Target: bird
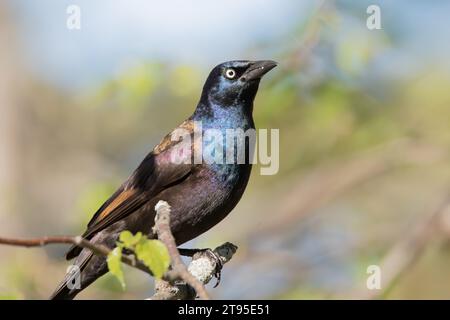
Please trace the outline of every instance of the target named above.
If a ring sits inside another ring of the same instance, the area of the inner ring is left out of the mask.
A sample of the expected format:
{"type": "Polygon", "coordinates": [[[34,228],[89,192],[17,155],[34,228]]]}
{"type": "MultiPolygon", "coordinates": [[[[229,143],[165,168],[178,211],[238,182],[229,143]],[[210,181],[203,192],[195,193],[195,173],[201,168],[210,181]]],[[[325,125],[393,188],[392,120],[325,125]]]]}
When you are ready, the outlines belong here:
{"type": "MultiPolygon", "coordinates": [[[[250,141],[245,141],[245,161],[228,163],[216,163],[209,161],[173,161],[173,151],[180,147],[180,139],[174,139],[174,134],[180,130],[193,134],[197,123],[201,125],[201,134],[212,128],[220,132],[231,129],[255,129],[253,117],[253,103],[262,77],[277,65],[274,60],[234,60],[219,64],[211,70],[204,84],[199,101],[192,115],[162,139],[160,143],[153,148],[133,172],[94,214],[82,236],[94,244],[103,245],[111,249],[115,247],[121,232],[127,230],[133,233],[141,232],[151,239],[158,238],[153,229],[156,212],[154,208],[159,200],[164,200],[171,205],[170,228],[178,246],[201,235],[225,218],[239,202],[248,183],[252,166],[249,155],[254,146],[250,141]]],[[[73,246],[66,253],[66,260],[75,259],[74,263],[80,272],[80,286],[69,285],[70,275],[68,272],[49,299],[73,299],[79,293],[108,271],[106,258],[92,253],[89,249],[73,246]]],[[[206,141],[201,141],[201,146],[206,146],[206,141]]]]}

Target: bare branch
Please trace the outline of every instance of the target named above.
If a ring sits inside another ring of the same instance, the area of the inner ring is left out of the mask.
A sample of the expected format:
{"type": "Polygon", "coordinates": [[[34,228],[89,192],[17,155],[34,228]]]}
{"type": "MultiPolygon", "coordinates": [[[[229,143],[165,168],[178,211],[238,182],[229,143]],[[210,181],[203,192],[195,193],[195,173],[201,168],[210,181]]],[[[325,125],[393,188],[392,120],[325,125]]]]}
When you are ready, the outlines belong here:
{"type": "Polygon", "coordinates": [[[159,201],[155,207],[156,214],[155,221],[155,230],[158,236],[158,239],[166,245],[171,259],[172,270],[177,273],[178,276],[188,284],[196,291],[200,298],[206,300],[210,299],[209,295],[202,283],[189,272],[182,260],[175,241],[170,229],[170,207],[168,203],[164,201],[159,201]]]}
{"type": "MultiPolygon", "coordinates": [[[[94,254],[107,257],[111,251],[107,246],[95,244],[79,236],[52,236],[50,237],[46,236],[46,237],[27,239],[8,238],[0,237],[0,244],[25,247],[40,247],[52,244],[73,244],[91,250],[94,254]]],[[[134,256],[122,255],[121,261],[126,264],[142,271],[152,276],[154,275],[149,268],[144,265],[141,261],[136,259],[134,256]]],[[[163,277],[163,279],[172,283],[173,282],[178,279],[178,275],[172,271],[168,271],[163,277]]]]}

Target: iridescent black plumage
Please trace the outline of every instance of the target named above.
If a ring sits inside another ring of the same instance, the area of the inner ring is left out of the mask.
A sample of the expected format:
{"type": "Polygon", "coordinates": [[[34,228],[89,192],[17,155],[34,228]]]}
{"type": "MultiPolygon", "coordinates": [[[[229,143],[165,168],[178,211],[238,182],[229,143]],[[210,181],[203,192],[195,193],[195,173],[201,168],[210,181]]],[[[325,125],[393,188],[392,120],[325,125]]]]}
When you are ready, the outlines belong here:
{"type": "MultiPolygon", "coordinates": [[[[171,153],[178,144],[169,133],[143,161],[133,173],[93,216],[83,236],[93,242],[113,248],[121,231],[128,230],[134,233],[140,231],[152,238],[155,213],[154,207],[159,200],[166,200],[171,206],[171,229],[178,245],[190,240],[205,232],[219,222],[233,209],[240,199],[249,179],[251,168],[249,161],[243,164],[200,163],[178,164],[171,161],[171,153]]],[[[241,129],[245,130],[255,128],[252,116],[253,102],[261,77],[277,65],[272,61],[230,61],[217,66],[211,72],[206,80],[198,106],[192,116],[178,127],[192,133],[196,123],[201,122],[203,130],[216,129],[224,133],[226,129],[241,129]]],[[[81,269],[81,289],[69,289],[64,280],[52,295],[52,299],[70,299],[107,271],[106,261],[103,257],[95,256],[88,250],[76,247],[72,247],[67,254],[67,259],[76,258],[75,263],[81,269]]],[[[250,146],[246,143],[247,153],[250,146]]]]}

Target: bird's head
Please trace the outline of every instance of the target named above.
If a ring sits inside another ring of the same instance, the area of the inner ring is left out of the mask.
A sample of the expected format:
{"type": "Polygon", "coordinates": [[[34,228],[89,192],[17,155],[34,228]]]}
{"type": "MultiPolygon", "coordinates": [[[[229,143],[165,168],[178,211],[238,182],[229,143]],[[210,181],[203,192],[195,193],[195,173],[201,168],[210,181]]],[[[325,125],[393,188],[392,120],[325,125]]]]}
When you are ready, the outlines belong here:
{"type": "Polygon", "coordinates": [[[201,100],[204,103],[212,103],[216,105],[227,106],[236,105],[244,103],[252,103],[258,89],[258,86],[262,76],[275,67],[277,63],[270,60],[255,61],[237,60],[223,63],[216,66],[210,73],[204,85],[201,100]]]}

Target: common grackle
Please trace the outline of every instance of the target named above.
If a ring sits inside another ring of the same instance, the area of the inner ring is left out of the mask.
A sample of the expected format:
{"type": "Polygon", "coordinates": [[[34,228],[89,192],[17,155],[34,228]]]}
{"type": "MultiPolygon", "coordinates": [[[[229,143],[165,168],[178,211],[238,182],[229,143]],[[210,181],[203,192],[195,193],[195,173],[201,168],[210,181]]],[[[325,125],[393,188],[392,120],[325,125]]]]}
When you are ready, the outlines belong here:
{"type": "MultiPolygon", "coordinates": [[[[165,137],[144,159],[133,173],[97,211],[89,223],[83,237],[94,243],[114,248],[120,233],[126,229],[134,233],[141,231],[150,238],[156,238],[153,229],[155,214],[154,207],[159,200],[166,200],[171,205],[171,230],[178,245],[197,237],[224,219],[239,201],[246,187],[251,172],[250,151],[253,146],[246,138],[245,144],[245,162],[224,163],[185,161],[173,161],[174,150],[180,146],[181,139],[174,139],[174,131],[165,137]]],[[[194,128],[198,122],[201,126],[202,133],[212,128],[223,132],[228,129],[255,129],[252,115],[254,99],[262,76],[277,65],[272,61],[229,61],[216,66],[210,73],[204,85],[200,100],[193,114],[177,128],[194,135],[194,128]]],[[[108,271],[105,258],[94,255],[90,250],[72,246],[65,257],[69,259],[76,258],[74,264],[78,266],[81,274],[81,288],[71,288],[67,285],[68,275],[61,283],[52,295],[51,299],[72,299],[82,290],[108,271]]],[[[195,148],[195,141],[189,147],[195,148]]],[[[203,140],[202,147],[207,147],[203,140]]]]}

